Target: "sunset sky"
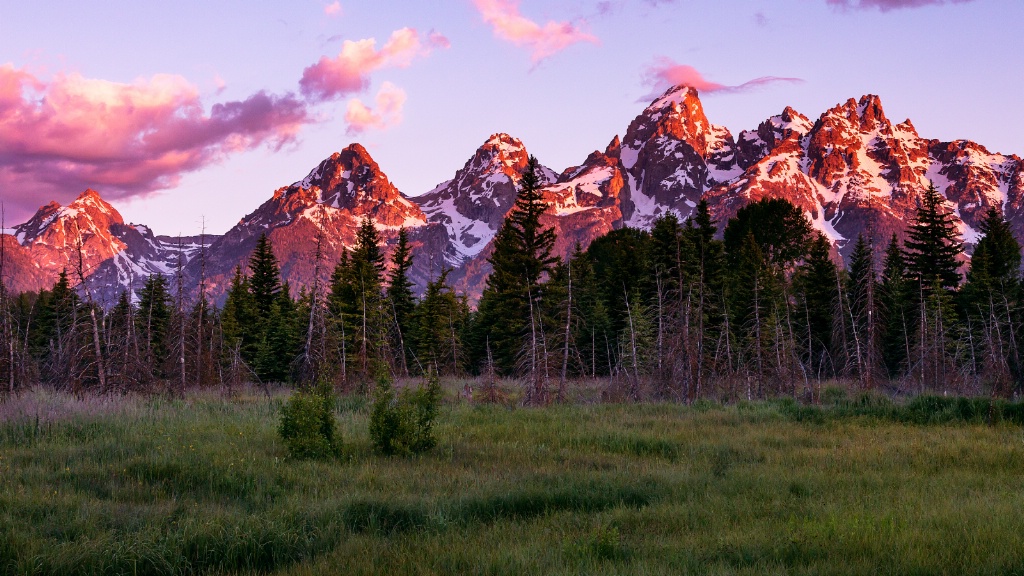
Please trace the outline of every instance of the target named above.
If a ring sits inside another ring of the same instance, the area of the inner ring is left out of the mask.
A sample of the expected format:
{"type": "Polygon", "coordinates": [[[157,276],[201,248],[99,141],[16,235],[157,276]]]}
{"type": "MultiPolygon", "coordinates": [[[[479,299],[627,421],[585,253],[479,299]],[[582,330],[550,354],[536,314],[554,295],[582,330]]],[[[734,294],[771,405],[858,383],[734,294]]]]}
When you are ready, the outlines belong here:
{"type": "Polygon", "coordinates": [[[1,0],[0,5],[0,193],[8,226],[23,221],[50,199],[66,204],[87,187],[95,188],[130,221],[148,224],[159,234],[197,234],[204,218],[207,232],[223,233],[282,186],[303,178],[322,159],[356,141],[364,144],[401,192],[417,196],[452,176],[491,133],[506,132],[523,140],[530,152],[556,171],[578,163],[625,128],[652,96],[674,82],[698,87],[710,120],[738,134],[790,105],[813,119],[831,106],[866,93],[880,94],[888,116],[897,122],[909,117],[924,138],[975,140],[994,151],[1024,155],[1024,41],[1019,29],[1024,19],[1024,2],[1013,0],[567,0],[311,1],[121,2],[1,0]]]}

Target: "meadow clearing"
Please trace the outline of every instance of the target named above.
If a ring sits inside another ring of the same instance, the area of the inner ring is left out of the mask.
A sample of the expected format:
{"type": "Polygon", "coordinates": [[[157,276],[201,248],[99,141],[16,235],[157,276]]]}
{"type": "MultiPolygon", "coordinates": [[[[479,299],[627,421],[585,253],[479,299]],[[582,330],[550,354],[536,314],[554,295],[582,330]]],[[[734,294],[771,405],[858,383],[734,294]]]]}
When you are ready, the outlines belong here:
{"type": "Polygon", "coordinates": [[[466,402],[450,391],[437,423],[438,447],[419,457],[385,457],[374,453],[367,435],[369,402],[364,396],[340,396],[335,404],[343,446],[341,456],[324,461],[291,461],[275,430],[287,390],[246,389],[230,396],[218,391],[194,392],[179,400],[158,396],[77,397],[36,389],[0,402],[0,574],[172,574],[215,573],[326,574],[1024,574],[1024,436],[1014,404],[988,409],[988,401],[926,399],[908,404],[881,397],[848,398],[834,393],[823,406],[801,406],[789,400],[734,404],[582,403],[532,408],[466,402]]]}

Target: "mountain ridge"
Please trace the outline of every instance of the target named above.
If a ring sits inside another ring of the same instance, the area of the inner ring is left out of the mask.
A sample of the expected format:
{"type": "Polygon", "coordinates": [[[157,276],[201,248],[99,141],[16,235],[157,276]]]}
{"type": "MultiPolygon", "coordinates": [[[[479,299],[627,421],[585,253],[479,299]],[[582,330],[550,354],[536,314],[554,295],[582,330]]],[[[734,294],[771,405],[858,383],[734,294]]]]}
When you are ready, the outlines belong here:
{"type": "MultiPolygon", "coordinates": [[[[541,167],[542,195],[551,207],[542,220],[559,234],[555,252],[563,256],[613,229],[625,226],[649,227],[653,220],[669,211],[686,220],[700,199],[707,200],[720,228],[743,204],[767,197],[783,197],[801,208],[815,227],[832,241],[838,255],[847,256],[858,234],[869,234],[879,250],[893,233],[901,237],[930,181],[938,188],[969,246],[976,242],[983,214],[992,206],[1002,211],[1018,237],[1024,236],[1024,162],[1017,156],[989,152],[983,145],[966,140],[946,142],[921,137],[909,119],[894,125],[886,116],[879,96],[869,94],[836,104],[813,120],[789,106],[738,136],[708,120],[696,90],[676,85],[654,100],[603,148],[594,150],[579,164],[560,171],[541,167]]],[[[272,241],[285,278],[295,291],[310,284],[315,273],[326,279],[342,250],[351,247],[362,218],[372,218],[389,246],[404,226],[415,251],[412,279],[419,289],[446,267],[454,284],[473,298],[479,294],[487,274],[491,242],[513,202],[530,153],[520,139],[498,132],[485,140],[453,176],[422,195],[411,197],[398,190],[363,146],[355,142],[323,159],[303,178],[281,188],[224,234],[182,239],[155,236],[146,225],[126,224],[115,209],[90,188],[65,208],[52,201],[2,239],[15,274],[8,274],[13,290],[48,288],[61,268],[73,268],[80,261],[91,286],[111,304],[122,289],[137,290],[148,273],[175,274],[180,265],[185,286],[198,286],[200,275],[214,300],[221,300],[236,266],[244,267],[258,236],[266,232],[272,241]],[[323,237],[323,260],[317,265],[312,250],[318,235],[323,237]]]]}

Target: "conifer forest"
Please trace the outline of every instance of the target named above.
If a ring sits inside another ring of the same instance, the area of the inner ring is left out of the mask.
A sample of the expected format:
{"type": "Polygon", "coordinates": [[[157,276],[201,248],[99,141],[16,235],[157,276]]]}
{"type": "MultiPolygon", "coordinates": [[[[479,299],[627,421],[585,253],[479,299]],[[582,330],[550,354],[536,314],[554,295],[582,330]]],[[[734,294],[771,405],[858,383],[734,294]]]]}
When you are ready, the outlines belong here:
{"type": "Polygon", "coordinates": [[[82,281],[82,270],[64,270],[49,290],[16,294],[0,287],[2,318],[0,373],[6,395],[37,384],[72,392],[183,392],[216,385],[329,383],[339,390],[368,390],[379,374],[401,377],[427,374],[475,377],[480,389],[514,378],[527,405],[567,401],[572,382],[601,381],[603,398],[691,403],[699,399],[731,401],[785,397],[816,403],[824,382],[843,381],[858,389],[893,393],[1018,396],[1024,384],[1024,294],[1021,276],[1021,246],[998,211],[989,211],[972,256],[968,260],[954,221],[934,187],[929,188],[903,239],[857,237],[850,261],[841,264],[831,244],[790,202],[767,198],[747,205],[725,223],[714,222],[704,201],[684,224],[671,211],[657,218],[650,230],[619,228],[561,259],[553,253],[555,234],[541,224],[546,207],[532,158],[515,204],[493,242],[490,277],[475,307],[448,282],[448,270],[437,274],[418,297],[409,276],[413,250],[404,232],[388,254],[372,220],[363,220],[355,246],[334,263],[322,258],[322,234],[310,249],[317,270],[312,285],[296,289],[283,282],[271,242],[263,235],[245,267],[237,267],[222,307],[207,299],[205,286],[184,286],[180,276],[151,276],[136,298],[126,293],[108,310],[98,305],[82,281]]]}

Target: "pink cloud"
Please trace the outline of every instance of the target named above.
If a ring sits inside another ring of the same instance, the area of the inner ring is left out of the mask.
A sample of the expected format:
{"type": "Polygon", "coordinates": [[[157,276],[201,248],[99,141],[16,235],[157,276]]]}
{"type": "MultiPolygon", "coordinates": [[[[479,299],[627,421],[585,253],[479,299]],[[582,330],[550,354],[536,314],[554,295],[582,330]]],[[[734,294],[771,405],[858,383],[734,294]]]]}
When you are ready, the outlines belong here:
{"type": "Polygon", "coordinates": [[[340,16],[342,12],[342,9],[339,1],[336,1],[324,7],[324,14],[328,16],[340,16]]]}
{"type": "Polygon", "coordinates": [[[531,52],[531,61],[536,64],[573,44],[580,42],[598,43],[597,38],[585,32],[571,22],[563,22],[549,21],[542,26],[520,14],[517,0],[472,0],[485,22],[491,26],[496,37],[508,41],[517,46],[528,48],[531,52]]]}
{"type": "Polygon", "coordinates": [[[844,9],[854,8],[865,9],[876,8],[883,12],[896,9],[909,8],[914,8],[933,5],[958,4],[971,2],[974,0],[826,0],[829,5],[844,9]]]}
{"type": "Polygon", "coordinates": [[[372,38],[355,41],[346,40],[339,55],[333,58],[323,57],[315,64],[303,70],[300,86],[303,95],[312,100],[323,101],[363,91],[369,86],[369,75],[375,70],[386,67],[408,67],[414,58],[428,54],[434,48],[446,48],[449,44],[448,39],[439,33],[431,32],[424,41],[416,30],[411,28],[403,28],[393,32],[382,48],[376,49],[376,40],[372,38]]]}
{"type": "Polygon", "coordinates": [[[689,86],[704,94],[715,93],[733,93],[751,90],[770,84],[782,82],[787,83],[801,83],[803,79],[793,78],[768,76],[756,78],[738,85],[726,85],[714,82],[704,78],[703,74],[691,66],[676,63],[669,58],[660,58],[642,73],[642,82],[651,87],[652,92],[641,99],[648,100],[660,94],[669,87],[677,85],[689,86]]]}
{"type": "Polygon", "coordinates": [[[44,198],[66,199],[89,187],[100,189],[104,194],[115,198],[136,195],[175,186],[183,174],[223,160],[227,156],[266,144],[276,148],[292,141],[302,126],[312,121],[305,103],[292,95],[274,96],[261,91],[245,99],[215,104],[207,112],[196,88],[180,76],[158,75],[128,84],[85,78],[77,74],[59,74],[46,82],[9,64],[0,66],[0,185],[16,211],[30,211],[44,198]]]}
{"type": "Polygon", "coordinates": [[[345,119],[348,124],[348,134],[353,135],[361,133],[370,128],[384,129],[402,121],[402,111],[406,98],[406,92],[389,82],[384,82],[375,97],[375,109],[368,108],[360,99],[353,99],[348,102],[345,119]]]}

